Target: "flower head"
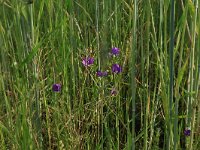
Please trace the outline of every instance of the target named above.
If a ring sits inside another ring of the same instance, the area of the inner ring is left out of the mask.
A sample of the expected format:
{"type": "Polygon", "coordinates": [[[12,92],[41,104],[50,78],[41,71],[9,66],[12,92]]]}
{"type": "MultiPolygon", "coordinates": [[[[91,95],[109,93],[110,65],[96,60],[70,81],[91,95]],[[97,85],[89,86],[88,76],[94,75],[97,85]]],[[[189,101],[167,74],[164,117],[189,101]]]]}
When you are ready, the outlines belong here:
{"type": "Polygon", "coordinates": [[[61,84],[53,84],[52,89],[54,92],[59,92],[61,89],[61,84]]]}
{"type": "Polygon", "coordinates": [[[92,65],[94,62],[94,58],[90,57],[85,57],[87,58],[83,58],[82,61],[83,65],[86,67],[92,65]]]}
{"type": "Polygon", "coordinates": [[[122,69],[120,65],[118,64],[113,64],[112,67],[112,72],[114,73],[118,73],[122,72],[122,69]]]}
{"type": "Polygon", "coordinates": [[[116,47],[113,47],[112,50],[112,54],[115,55],[119,55],[120,51],[120,49],[116,47]]]}
{"type": "Polygon", "coordinates": [[[191,132],[191,130],[189,129],[185,129],[184,132],[185,137],[186,136],[190,136],[191,132]]]}
{"type": "Polygon", "coordinates": [[[108,72],[107,71],[101,72],[103,71],[97,71],[96,75],[99,77],[107,76],[108,74],[108,72]]]}
{"type": "Polygon", "coordinates": [[[114,88],[112,88],[111,92],[111,96],[116,96],[117,94],[117,90],[114,88]]]}

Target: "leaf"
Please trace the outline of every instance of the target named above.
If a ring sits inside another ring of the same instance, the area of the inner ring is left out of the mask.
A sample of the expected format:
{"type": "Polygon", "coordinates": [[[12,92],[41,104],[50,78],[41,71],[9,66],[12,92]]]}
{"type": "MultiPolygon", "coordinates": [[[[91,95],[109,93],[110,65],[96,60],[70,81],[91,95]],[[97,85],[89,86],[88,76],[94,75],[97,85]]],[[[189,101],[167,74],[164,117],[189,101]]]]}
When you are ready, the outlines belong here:
{"type": "Polygon", "coordinates": [[[20,66],[20,68],[24,66],[26,64],[32,61],[32,60],[38,51],[41,44],[40,42],[38,45],[34,47],[30,53],[28,55],[22,62],[19,66],[20,66]]]}
{"type": "Polygon", "coordinates": [[[178,95],[178,93],[180,85],[183,79],[184,74],[188,63],[188,58],[189,58],[188,56],[184,64],[180,69],[178,72],[176,83],[175,94],[177,97],[178,95]]]}
{"type": "Polygon", "coordinates": [[[8,135],[10,136],[8,137],[12,137],[10,134],[9,130],[0,122],[0,130],[4,132],[8,135]]]}
{"type": "Polygon", "coordinates": [[[192,19],[195,13],[195,7],[192,1],[190,0],[188,0],[188,5],[189,11],[192,17],[192,19]]]}

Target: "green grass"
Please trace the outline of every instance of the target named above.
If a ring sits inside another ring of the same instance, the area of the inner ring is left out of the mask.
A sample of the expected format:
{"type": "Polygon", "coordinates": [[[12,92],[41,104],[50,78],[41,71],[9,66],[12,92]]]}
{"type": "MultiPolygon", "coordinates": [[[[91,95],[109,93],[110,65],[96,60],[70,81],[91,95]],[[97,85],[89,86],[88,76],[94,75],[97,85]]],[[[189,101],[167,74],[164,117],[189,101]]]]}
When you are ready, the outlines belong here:
{"type": "Polygon", "coordinates": [[[67,0],[63,1],[43,0],[30,2],[23,0],[0,0],[0,7],[0,117],[0,149],[64,149],[68,150],[81,149],[122,149],[126,150],[133,149],[155,150],[160,149],[198,149],[200,142],[200,104],[200,14],[200,4],[198,0],[174,1],[174,16],[172,12],[172,1],[168,0],[163,1],[121,0],[81,0],[67,0]],[[87,56],[94,57],[94,64],[88,67],[83,66],[82,59],[87,56]],[[118,74],[113,74],[110,67],[115,63],[122,65],[122,72],[118,74]],[[112,47],[120,47],[120,56],[110,57],[112,47]],[[51,91],[53,83],[59,83],[63,86],[60,92],[51,91]],[[108,76],[100,78],[95,75],[97,70],[108,71],[108,76]],[[190,136],[185,136],[184,131],[188,126],[191,130],[190,136]],[[111,95],[111,89],[116,89],[117,95],[111,95]]]}

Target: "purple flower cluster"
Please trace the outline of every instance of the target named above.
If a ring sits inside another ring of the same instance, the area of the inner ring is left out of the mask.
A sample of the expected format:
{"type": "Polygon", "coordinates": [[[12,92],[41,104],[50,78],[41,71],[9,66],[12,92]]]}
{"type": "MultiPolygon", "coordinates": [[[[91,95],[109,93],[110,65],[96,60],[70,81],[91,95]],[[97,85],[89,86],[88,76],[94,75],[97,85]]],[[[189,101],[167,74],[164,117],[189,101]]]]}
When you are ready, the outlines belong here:
{"type": "Polygon", "coordinates": [[[54,92],[58,92],[61,91],[61,84],[53,84],[52,89],[54,92]]]}
{"type": "Polygon", "coordinates": [[[82,64],[86,67],[92,65],[94,62],[94,58],[92,57],[87,57],[82,59],[82,64]]]}
{"type": "MultiPolygon", "coordinates": [[[[121,72],[122,72],[122,67],[118,64],[113,64],[111,70],[112,68],[112,72],[117,74],[121,72]]],[[[113,47],[111,51],[111,53],[114,57],[115,56],[119,55],[120,51],[120,49],[116,47],[113,47]]]]}
{"type": "Polygon", "coordinates": [[[103,71],[97,71],[96,75],[99,77],[103,77],[108,75],[108,72],[107,71],[101,72],[103,71]]]}
{"type": "MultiPolygon", "coordinates": [[[[82,63],[84,66],[85,67],[89,67],[94,64],[94,58],[89,56],[87,57],[82,58],[82,63]]],[[[112,73],[117,74],[121,73],[122,72],[122,68],[119,64],[115,63],[113,65],[112,63],[111,69],[112,73]]],[[[114,47],[111,49],[111,53],[109,53],[113,56],[116,56],[120,54],[120,49],[116,47],[114,47]]],[[[104,77],[108,75],[108,73],[109,72],[105,71],[98,70],[96,73],[97,77],[104,77]]],[[[52,89],[54,92],[58,92],[61,91],[61,84],[53,84],[52,89]]],[[[111,91],[111,95],[114,96],[118,93],[117,92],[114,88],[111,91]]]]}
{"type": "Polygon", "coordinates": [[[120,51],[120,49],[116,47],[113,47],[112,49],[112,53],[111,51],[112,55],[119,55],[120,51]]]}
{"type": "MultiPolygon", "coordinates": [[[[92,66],[90,65],[94,64],[94,58],[92,57],[86,57],[82,59],[82,63],[85,67],[92,66]]],[[[122,67],[118,64],[113,64],[111,69],[113,73],[119,74],[118,73],[122,72],[122,67]]],[[[114,47],[111,49],[111,53],[114,57],[114,55],[119,55],[120,51],[120,49],[116,47],[114,47]]],[[[99,70],[100,71],[96,71],[98,72],[96,73],[98,77],[100,77],[107,76],[108,72],[107,71],[103,72],[99,70]]]]}
{"type": "Polygon", "coordinates": [[[112,67],[112,72],[117,74],[123,71],[122,70],[122,69],[120,65],[118,64],[113,64],[112,67]]]}
{"type": "Polygon", "coordinates": [[[186,136],[190,136],[191,132],[191,130],[189,129],[185,129],[184,132],[185,137],[186,136]]]}

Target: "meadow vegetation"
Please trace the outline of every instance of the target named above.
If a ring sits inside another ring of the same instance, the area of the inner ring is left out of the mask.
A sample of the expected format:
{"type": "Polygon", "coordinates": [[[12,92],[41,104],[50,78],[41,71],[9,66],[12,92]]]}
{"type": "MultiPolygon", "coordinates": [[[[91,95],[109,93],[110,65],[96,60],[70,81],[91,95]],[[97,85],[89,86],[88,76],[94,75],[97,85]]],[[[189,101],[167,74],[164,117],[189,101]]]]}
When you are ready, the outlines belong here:
{"type": "Polygon", "coordinates": [[[111,150],[138,150],[142,149],[147,150],[172,149],[177,150],[181,149],[196,150],[200,147],[200,32],[200,0],[180,0],[176,1],[170,0],[0,0],[0,150],[10,149],[17,150],[39,149],[79,150],[96,150],[100,149],[111,150]]]}

